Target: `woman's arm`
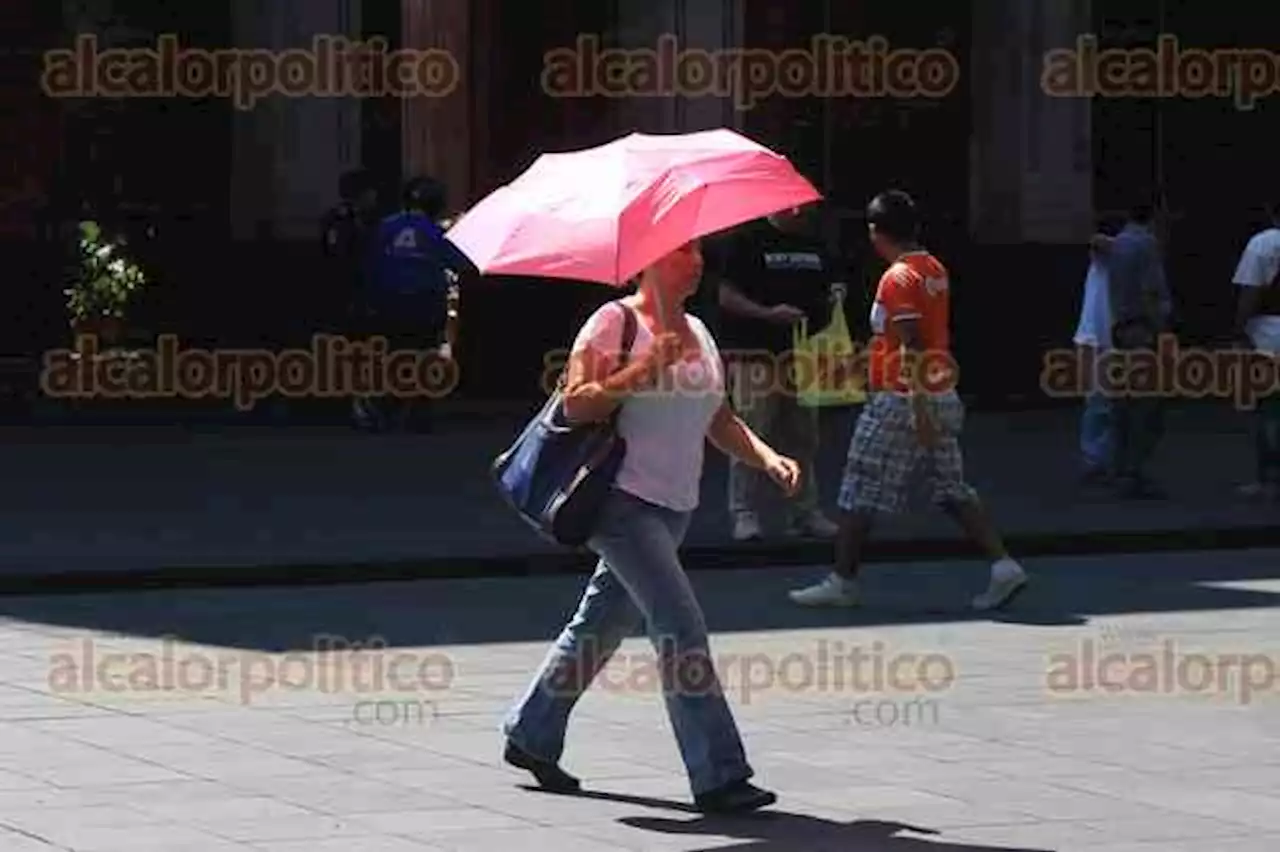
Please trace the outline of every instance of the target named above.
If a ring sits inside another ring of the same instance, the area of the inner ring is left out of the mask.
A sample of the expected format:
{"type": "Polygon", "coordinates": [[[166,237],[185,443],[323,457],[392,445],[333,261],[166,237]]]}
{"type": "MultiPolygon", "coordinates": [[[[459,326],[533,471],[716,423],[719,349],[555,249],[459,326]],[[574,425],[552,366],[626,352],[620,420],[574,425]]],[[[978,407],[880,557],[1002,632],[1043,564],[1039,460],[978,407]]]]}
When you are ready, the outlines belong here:
{"type": "Polygon", "coordinates": [[[599,422],[608,418],[629,395],[645,388],[649,383],[652,370],[647,358],[637,359],[621,370],[616,370],[619,356],[604,353],[594,347],[589,347],[570,358],[563,396],[565,417],[573,423],[599,422]]]}
{"type": "Polygon", "coordinates": [[[728,404],[724,403],[717,411],[708,429],[707,438],[718,449],[752,467],[763,470],[789,497],[799,490],[801,474],[798,462],[780,455],[754,433],[736,414],[728,404]]]}
{"type": "Polygon", "coordinates": [[[756,469],[765,469],[776,456],[776,452],[748,427],[726,402],[722,404],[714,416],[708,429],[707,438],[720,451],[756,469]]]}
{"type": "Polygon", "coordinates": [[[598,344],[598,338],[579,348],[569,359],[563,393],[565,418],[574,423],[600,422],[608,418],[628,396],[652,387],[660,371],[679,357],[680,340],[677,334],[660,334],[643,356],[632,358],[627,366],[619,371],[620,353],[607,351],[598,344]]]}

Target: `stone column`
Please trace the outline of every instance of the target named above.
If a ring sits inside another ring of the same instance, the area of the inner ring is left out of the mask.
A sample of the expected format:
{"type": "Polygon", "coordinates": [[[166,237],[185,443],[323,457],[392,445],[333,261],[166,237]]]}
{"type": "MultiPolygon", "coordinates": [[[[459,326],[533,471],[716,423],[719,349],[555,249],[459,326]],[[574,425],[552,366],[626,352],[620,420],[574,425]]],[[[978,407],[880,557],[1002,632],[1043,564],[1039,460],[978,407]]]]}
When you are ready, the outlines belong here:
{"type": "MultiPolygon", "coordinates": [[[[260,100],[249,109],[236,109],[233,120],[232,232],[238,240],[262,237],[303,240],[315,238],[318,218],[337,198],[337,182],[342,172],[359,166],[361,159],[360,101],[356,98],[333,97],[333,92],[317,90],[302,97],[274,96],[260,100]]],[[[233,0],[233,26],[235,47],[279,51],[298,49],[311,52],[316,36],[343,36],[355,40],[360,36],[359,0],[274,0],[270,3],[233,0]]]]}
{"type": "MultiPolygon", "coordinates": [[[[715,3],[704,0],[671,0],[676,4],[682,46],[718,53],[740,47],[743,37],[743,0],[719,0],[715,3]]],[[[731,99],[703,97],[691,99],[681,99],[676,102],[676,126],[682,133],[725,127],[742,129],[744,114],[735,108],[731,99]]]]}
{"type": "MultiPolygon", "coordinates": [[[[615,29],[612,35],[618,47],[625,50],[657,50],[661,38],[674,38],[679,49],[688,49],[679,7],[683,6],[683,0],[617,0],[615,29]]],[[[610,104],[617,136],[633,132],[655,133],[674,132],[677,126],[680,98],[661,97],[640,93],[634,96],[617,99],[610,104]]]]}
{"type": "Polygon", "coordinates": [[[1093,224],[1091,126],[1091,107],[1089,99],[1048,96],[1040,85],[1046,51],[1073,47],[1077,36],[1086,32],[1090,24],[1090,0],[989,0],[974,5],[971,77],[973,128],[971,139],[971,220],[974,237],[979,243],[1077,243],[1087,236],[1093,224]]]}
{"type": "MultiPolygon", "coordinates": [[[[273,173],[275,130],[275,103],[263,100],[251,111],[235,111],[232,116],[232,176],[230,190],[231,232],[234,239],[243,240],[269,236],[274,229],[273,173]]],[[[245,49],[270,45],[272,35],[267,10],[260,4],[247,0],[232,0],[232,40],[235,47],[245,49]]]]}
{"type": "MultiPolygon", "coordinates": [[[[678,51],[701,51],[714,55],[738,45],[742,39],[741,0],[661,0],[618,0],[615,35],[618,47],[631,50],[656,50],[661,38],[673,39],[678,51]]],[[[674,98],[650,96],[625,98],[616,102],[613,110],[617,132],[690,132],[721,127],[738,127],[742,118],[727,99],[692,92],[674,98]]]]}
{"type": "Polygon", "coordinates": [[[463,206],[472,202],[472,149],[477,145],[472,135],[471,106],[472,88],[469,77],[472,29],[472,0],[402,0],[402,48],[415,51],[445,51],[454,60],[454,84],[432,94],[404,99],[403,107],[402,138],[402,170],[406,178],[428,174],[446,184],[452,206],[463,206]]]}

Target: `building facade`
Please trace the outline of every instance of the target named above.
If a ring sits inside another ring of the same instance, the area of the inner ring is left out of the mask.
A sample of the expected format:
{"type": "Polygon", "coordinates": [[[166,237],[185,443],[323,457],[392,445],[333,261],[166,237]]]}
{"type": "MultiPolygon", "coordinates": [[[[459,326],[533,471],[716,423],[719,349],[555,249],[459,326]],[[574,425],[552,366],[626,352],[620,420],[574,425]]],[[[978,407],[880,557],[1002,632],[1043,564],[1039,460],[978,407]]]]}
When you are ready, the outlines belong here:
{"type": "Polygon", "coordinates": [[[386,40],[387,50],[447,51],[456,61],[457,81],[445,95],[336,97],[332,85],[314,87],[314,97],[266,96],[247,109],[199,98],[60,98],[68,144],[61,170],[88,184],[115,172],[112,192],[142,202],[210,211],[234,238],[309,239],[319,210],[332,201],[338,174],[363,164],[396,176],[425,172],[443,177],[462,206],[513,176],[539,152],[597,143],[631,130],[662,132],[733,126],[791,154],[833,197],[857,207],[878,180],[906,184],[937,197],[939,214],[987,241],[1076,240],[1089,221],[1093,161],[1088,100],[1045,99],[1038,87],[1040,57],[1050,46],[1069,42],[1091,25],[1089,0],[1054,0],[1030,5],[1016,0],[913,6],[819,2],[798,7],[769,0],[666,0],[572,0],[537,10],[486,0],[234,0],[181,9],[153,0],[64,0],[59,33],[44,23],[43,40],[66,43],[71,35],[94,34],[99,49],[146,47],[169,33],[187,50],[312,50],[317,36],[386,40]],[[807,52],[815,68],[824,64],[818,39],[872,40],[882,38],[889,52],[943,50],[954,58],[956,77],[942,92],[852,93],[847,81],[817,79],[805,95],[772,93],[749,107],[698,82],[633,89],[633,97],[612,97],[544,85],[549,56],[573,50],[588,77],[591,49],[654,50],[666,39],[683,59],[696,54],[722,64],[731,51],[807,52]],[[193,157],[163,158],[169,146],[182,146],[193,157]]]}
{"type": "Polygon", "coordinates": [[[620,0],[578,0],[549,6],[540,14],[492,0],[401,0],[399,21],[366,21],[370,3],[336,0],[258,5],[250,0],[233,0],[235,43],[282,50],[307,45],[315,33],[387,34],[392,48],[450,51],[462,72],[448,96],[374,100],[278,99],[235,118],[233,231],[242,236],[262,229],[265,215],[274,233],[291,238],[307,234],[319,205],[331,198],[337,173],[361,162],[383,169],[394,158],[400,174],[429,172],[446,180],[456,203],[464,206],[513,176],[540,152],[595,144],[629,131],[672,132],[730,125],[788,153],[838,202],[856,209],[882,182],[903,183],[932,198],[939,218],[988,242],[1077,242],[1091,225],[1093,155],[1088,101],[1040,97],[1038,62],[1047,46],[1067,42],[1090,25],[1088,0],[1050,0],[1040,5],[1009,0],[896,8],[893,4],[814,3],[799,7],[770,0],[723,0],[719,2],[620,0]],[[819,81],[809,97],[773,93],[748,108],[714,94],[715,85],[683,84],[686,97],[661,97],[674,87],[633,90],[633,97],[606,97],[584,91],[596,80],[580,79],[581,95],[545,85],[549,57],[560,51],[577,55],[581,72],[592,76],[590,49],[656,50],[665,37],[685,58],[695,53],[721,61],[732,50],[807,51],[816,65],[815,38],[826,35],[865,42],[881,36],[891,50],[944,50],[954,57],[958,73],[953,85],[938,93],[852,95],[836,81],[819,81]]]}
{"type": "MultiPolygon", "coordinates": [[[[1259,170],[1267,169],[1279,126],[1275,96],[1245,108],[1230,97],[1104,97],[1046,82],[1046,57],[1096,36],[1098,49],[1154,46],[1161,34],[1183,34],[1182,49],[1280,45],[1271,17],[1249,13],[1216,15],[1196,4],[1167,4],[1162,0],[998,0],[921,4],[728,0],[564,0],[518,5],[490,0],[230,0],[198,4],[152,0],[10,0],[20,11],[5,18],[9,42],[21,46],[6,56],[2,142],[15,150],[3,190],[8,233],[16,239],[41,207],[63,209],[83,201],[160,220],[166,237],[153,248],[175,286],[157,317],[185,310],[213,334],[243,320],[243,302],[266,303],[266,292],[305,301],[305,290],[290,290],[314,261],[317,218],[336,199],[338,175],[361,165],[377,171],[390,189],[408,174],[432,174],[447,182],[454,207],[463,208],[516,175],[540,153],[597,144],[632,130],[663,132],[730,126],[785,151],[829,197],[833,240],[856,254],[863,246],[859,213],[869,195],[891,184],[913,191],[929,210],[930,240],[951,258],[957,274],[957,346],[969,346],[968,363],[999,365],[1008,359],[984,349],[994,310],[1036,285],[1039,317],[1004,335],[1028,351],[1068,340],[1083,270],[1080,247],[1100,211],[1122,207],[1137,189],[1163,187],[1170,204],[1175,283],[1206,325],[1239,244],[1253,224],[1259,170]],[[246,106],[225,90],[201,97],[39,95],[40,51],[93,34],[99,49],[153,47],[167,34],[192,51],[268,51],[282,76],[288,51],[316,51],[317,38],[383,41],[386,50],[449,58],[454,77],[425,95],[388,92],[386,80],[347,97],[333,81],[304,80],[246,106]],[[882,57],[928,54],[936,62],[913,78],[887,82],[884,65],[860,88],[838,80],[824,51],[837,39],[880,46],[882,57]],[[628,76],[623,89],[601,78],[599,63],[609,50],[614,59],[651,52],[657,65],[682,56],[686,80],[628,76]],[[753,51],[754,71],[781,83],[748,105],[740,87],[718,93],[714,73],[742,49],[753,51]],[[264,269],[291,263],[292,274],[243,276],[226,264],[264,269]]],[[[500,322],[519,289],[506,288],[502,304],[473,310],[487,322],[500,322]]],[[[258,321],[263,333],[282,316],[264,308],[258,321]]],[[[1019,384],[1035,383],[1031,357],[1019,384]]],[[[567,329],[556,325],[545,335],[560,342],[567,329]]]]}

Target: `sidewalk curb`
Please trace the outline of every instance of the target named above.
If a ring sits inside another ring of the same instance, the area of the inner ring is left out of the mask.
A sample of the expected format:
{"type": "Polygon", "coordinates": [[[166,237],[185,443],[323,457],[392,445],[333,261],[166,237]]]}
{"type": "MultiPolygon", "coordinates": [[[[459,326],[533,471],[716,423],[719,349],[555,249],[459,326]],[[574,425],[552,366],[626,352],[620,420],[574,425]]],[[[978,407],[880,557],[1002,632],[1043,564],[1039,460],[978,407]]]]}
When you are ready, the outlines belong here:
{"type": "MultiPolygon", "coordinates": [[[[211,567],[174,567],[128,571],[72,571],[40,575],[0,576],[0,595],[57,595],[190,588],[283,587],[465,578],[480,579],[561,575],[586,575],[595,560],[589,553],[551,552],[515,556],[440,558],[359,563],[299,564],[211,567]]],[[[1007,546],[1018,558],[1261,549],[1280,546],[1280,524],[1212,529],[1158,529],[1067,534],[1037,533],[1008,536],[1007,546]]],[[[686,548],[683,552],[685,566],[694,571],[823,565],[832,559],[830,543],[802,542],[732,544],[686,548]]],[[[980,559],[972,544],[962,539],[918,539],[874,542],[868,548],[867,563],[980,559]]]]}

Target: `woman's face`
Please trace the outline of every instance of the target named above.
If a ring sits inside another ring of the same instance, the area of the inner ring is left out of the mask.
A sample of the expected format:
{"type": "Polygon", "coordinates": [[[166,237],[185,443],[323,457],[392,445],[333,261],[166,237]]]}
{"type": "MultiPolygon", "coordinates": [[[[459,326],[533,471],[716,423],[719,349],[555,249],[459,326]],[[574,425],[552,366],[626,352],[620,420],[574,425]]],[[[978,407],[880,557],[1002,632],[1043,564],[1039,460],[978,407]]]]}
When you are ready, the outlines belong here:
{"type": "Polygon", "coordinates": [[[702,276],[704,263],[699,240],[694,240],[664,257],[655,264],[656,278],[665,293],[682,302],[691,296],[696,292],[702,276]]]}

